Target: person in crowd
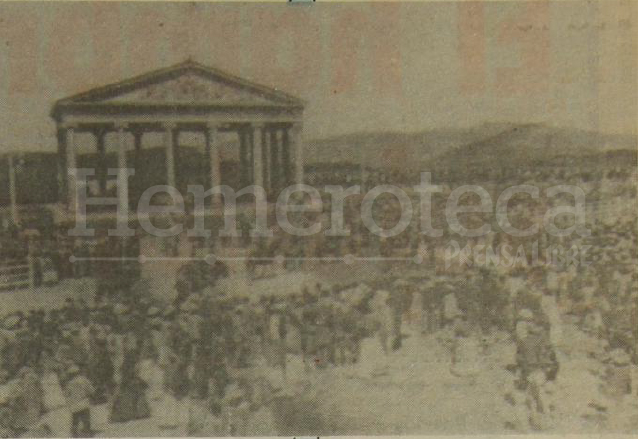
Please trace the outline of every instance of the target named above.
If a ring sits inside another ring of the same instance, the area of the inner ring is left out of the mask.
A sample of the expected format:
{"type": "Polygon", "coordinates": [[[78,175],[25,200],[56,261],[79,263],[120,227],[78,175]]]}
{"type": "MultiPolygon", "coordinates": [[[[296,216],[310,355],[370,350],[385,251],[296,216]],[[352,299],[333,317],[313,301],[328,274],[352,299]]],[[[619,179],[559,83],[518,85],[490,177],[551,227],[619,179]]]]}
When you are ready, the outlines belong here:
{"type": "Polygon", "coordinates": [[[529,312],[527,312],[526,327],[525,331],[517,342],[516,359],[520,375],[519,386],[526,391],[526,405],[529,409],[528,416],[531,429],[540,430],[548,427],[551,417],[552,405],[547,392],[548,383],[555,380],[559,366],[554,350],[549,339],[548,329],[541,324],[538,317],[529,319],[529,312]]]}
{"type": "Polygon", "coordinates": [[[44,410],[44,393],[40,379],[33,368],[28,366],[23,366],[18,373],[12,389],[9,406],[10,410],[11,427],[16,432],[26,432],[38,421],[44,410]]]}
{"type": "Polygon", "coordinates": [[[391,288],[388,303],[392,311],[392,341],[391,348],[394,352],[402,347],[402,338],[403,340],[402,330],[403,316],[407,308],[406,303],[411,301],[412,296],[407,290],[405,283],[401,280],[394,283],[393,287],[391,288]]]}
{"type": "Polygon", "coordinates": [[[65,386],[64,390],[68,407],[71,413],[71,433],[72,437],[89,437],[93,436],[93,431],[91,425],[91,407],[90,400],[92,397],[95,389],[89,380],[81,371],[79,367],[72,365],[67,372],[68,381],[65,386]]]}
{"type": "Polygon", "coordinates": [[[423,279],[422,283],[419,287],[419,293],[421,301],[421,334],[432,334],[439,328],[439,316],[437,303],[435,295],[437,293],[433,287],[433,283],[428,276],[423,279]]]}
{"type": "Polygon", "coordinates": [[[113,400],[111,408],[110,419],[111,422],[125,422],[147,418],[150,416],[150,407],[146,395],[148,385],[139,376],[138,364],[139,358],[139,346],[136,340],[132,334],[127,334],[124,347],[125,351],[120,376],[120,383],[113,400]]]}
{"type": "Polygon", "coordinates": [[[392,333],[395,313],[393,311],[390,305],[390,293],[384,290],[378,290],[375,294],[372,300],[372,311],[375,322],[376,330],[383,352],[387,355],[389,351],[388,341],[392,333]]]}
{"type": "Polygon", "coordinates": [[[95,404],[102,404],[107,402],[109,397],[113,394],[115,385],[114,378],[114,367],[108,347],[106,336],[95,326],[91,328],[88,344],[89,345],[88,352],[87,377],[91,382],[95,390],[92,402],[95,404]]]}
{"type": "Polygon", "coordinates": [[[452,356],[450,371],[455,376],[468,379],[470,384],[474,383],[477,376],[481,370],[482,363],[481,359],[479,338],[480,334],[465,318],[455,327],[455,336],[453,341],[452,356]]]}
{"type": "Polygon", "coordinates": [[[447,285],[442,285],[442,289],[448,289],[443,297],[442,305],[443,325],[445,327],[450,327],[454,323],[461,313],[458,302],[456,292],[447,285]]]}

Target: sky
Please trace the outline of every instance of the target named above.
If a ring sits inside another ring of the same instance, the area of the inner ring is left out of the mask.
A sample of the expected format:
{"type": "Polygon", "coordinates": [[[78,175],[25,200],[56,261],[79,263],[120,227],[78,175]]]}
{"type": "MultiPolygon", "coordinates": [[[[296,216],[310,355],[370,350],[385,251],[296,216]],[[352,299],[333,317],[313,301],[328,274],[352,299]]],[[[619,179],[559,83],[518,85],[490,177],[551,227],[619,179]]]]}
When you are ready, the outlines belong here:
{"type": "Polygon", "coordinates": [[[615,133],[636,134],[637,113],[636,54],[636,2],[436,2],[335,4],[318,2],[308,5],[237,3],[44,3],[0,3],[0,135],[2,151],[56,150],[55,126],[48,113],[56,99],[190,59],[296,95],[307,102],[303,134],[309,139],[366,131],[417,131],[441,128],[469,127],[488,122],[542,122],[550,125],[615,133]]]}

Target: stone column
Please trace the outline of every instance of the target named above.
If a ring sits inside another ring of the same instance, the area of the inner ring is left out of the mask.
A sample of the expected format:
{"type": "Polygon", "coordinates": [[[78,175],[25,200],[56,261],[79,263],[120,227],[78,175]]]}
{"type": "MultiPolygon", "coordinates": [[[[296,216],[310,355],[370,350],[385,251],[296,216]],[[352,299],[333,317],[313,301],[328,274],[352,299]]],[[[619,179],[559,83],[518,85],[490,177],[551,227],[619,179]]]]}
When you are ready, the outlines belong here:
{"type": "MultiPolygon", "coordinates": [[[[208,123],[206,127],[205,137],[206,139],[206,147],[209,157],[209,175],[211,187],[217,187],[222,184],[221,177],[221,170],[219,154],[219,128],[217,124],[213,123],[208,123]]],[[[216,205],[221,203],[221,194],[213,194],[213,201],[216,205]]]]}
{"type": "Polygon", "coordinates": [[[239,141],[240,145],[239,150],[239,170],[240,180],[239,178],[240,189],[245,187],[249,185],[249,180],[248,176],[249,166],[248,147],[247,149],[248,141],[248,131],[243,127],[238,130],[239,141]]]}
{"type": "Polygon", "coordinates": [[[248,169],[247,176],[248,184],[250,185],[254,184],[254,147],[253,149],[254,142],[254,138],[255,134],[252,126],[248,126],[246,129],[246,137],[247,147],[246,145],[247,153],[247,161],[248,169]]]}
{"type": "Polygon", "coordinates": [[[75,126],[69,124],[66,128],[66,163],[68,208],[73,212],[77,212],[78,204],[78,190],[76,156],[75,151],[76,147],[75,142],[75,126]]]}
{"type": "Polygon", "coordinates": [[[280,188],[281,178],[281,169],[279,157],[279,153],[280,145],[278,133],[279,133],[279,128],[273,127],[270,132],[270,152],[269,159],[270,188],[272,191],[276,191],[280,188]]]}
{"type": "Polygon", "coordinates": [[[142,149],[142,139],[144,132],[140,129],[139,128],[134,131],[132,131],[132,133],[134,137],[134,148],[136,153],[139,153],[142,149]]]}
{"type": "Polygon", "coordinates": [[[290,142],[288,128],[284,128],[282,131],[281,146],[281,163],[283,183],[283,187],[290,185],[291,181],[291,176],[290,149],[290,142]]]}
{"type": "Polygon", "coordinates": [[[96,176],[98,181],[99,193],[100,196],[104,196],[106,191],[107,181],[107,166],[106,161],[105,138],[107,131],[104,129],[100,129],[93,132],[96,140],[96,148],[98,156],[97,163],[96,176]]]}
{"type": "Polygon", "coordinates": [[[270,156],[270,147],[269,128],[265,123],[261,131],[262,151],[262,162],[263,186],[268,193],[271,187],[270,156]]]}
{"type": "Polygon", "coordinates": [[[294,148],[295,160],[295,183],[299,184],[303,183],[304,171],[303,145],[302,140],[302,126],[301,121],[293,124],[291,132],[292,137],[291,142],[293,150],[294,148]]]}
{"type": "Polygon", "coordinates": [[[255,126],[254,125],[255,131],[252,137],[253,143],[252,147],[253,153],[253,184],[264,188],[263,160],[262,155],[264,147],[263,143],[265,135],[265,127],[263,124],[259,124],[255,126]]]}
{"type": "Polygon", "coordinates": [[[164,133],[164,145],[166,152],[166,169],[167,175],[166,184],[172,187],[176,187],[175,160],[175,145],[173,133],[176,128],[176,124],[172,123],[163,123],[164,133]]]}
{"type": "Polygon", "coordinates": [[[132,179],[133,184],[133,188],[129,188],[129,193],[135,198],[134,202],[138,202],[142,192],[142,165],[142,159],[141,155],[143,138],[144,131],[139,127],[132,131],[134,143],[134,161],[133,165],[135,170],[135,174],[132,179]]]}
{"type": "Polygon", "coordinates": [[[126,131],[127,125],[124,123],[117,123],[115,127],[117,131],[117,143],[118,151],[117,149],[118,163],[117,186],[118,206],[120,212],[128,211],[129,201],[128,183],[127,174],[126,140],[126,131]]]}

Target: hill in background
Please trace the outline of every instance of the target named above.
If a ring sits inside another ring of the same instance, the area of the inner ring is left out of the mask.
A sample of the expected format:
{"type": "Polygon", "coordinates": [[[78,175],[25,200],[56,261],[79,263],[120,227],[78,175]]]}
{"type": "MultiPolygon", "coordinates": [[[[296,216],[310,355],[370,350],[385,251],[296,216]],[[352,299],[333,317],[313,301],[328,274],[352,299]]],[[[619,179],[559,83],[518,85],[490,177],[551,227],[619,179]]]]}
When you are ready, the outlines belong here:
{"type": "Polygon", "coordinates": [[[635,136],[613,135],[577,130],[550,127],[542,124],[494,124],[490,123],[469,129],[454,129],[434,130],[415,133],[358,133],[307,142],[306,158],[308,163],[341,163],[348,162],[373,168],[382,167],[400,170],[431,170],[435,168],[447,168],[458,171],[487,168],[517,168],[555,161],[564,162],[566,158],[584,158],[615,150],[636,151],[637,145],[635,136]]]}
{"type": "Polygon", "coordinates": [[[593,166],[611,161],[619,165],[627,159],[636,166],[636,137],[630,136],[612,135],[576,130],[549,127],[541,124],[530,124],[528,125],[513,125],[494,135],[463,145],[449,149],[435,159],[435,164],[453,174],[471,173],[488,169],[495,171],[502,170],[515,170],[541,166],[593,166]]]}

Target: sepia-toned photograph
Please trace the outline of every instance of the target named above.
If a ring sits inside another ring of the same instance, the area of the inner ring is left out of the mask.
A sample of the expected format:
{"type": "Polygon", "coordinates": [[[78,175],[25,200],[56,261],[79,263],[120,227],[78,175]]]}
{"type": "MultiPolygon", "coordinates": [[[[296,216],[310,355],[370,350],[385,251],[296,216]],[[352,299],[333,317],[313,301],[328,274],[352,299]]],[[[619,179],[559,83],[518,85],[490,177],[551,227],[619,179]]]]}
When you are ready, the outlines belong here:
{"type": "Polygon", "coordinates": [[[283,0],[275,2],[0,2],[0,437],[185,437],[575,434],[638,434],[638,1],[494,1],[338,2],[283,0]]]}

